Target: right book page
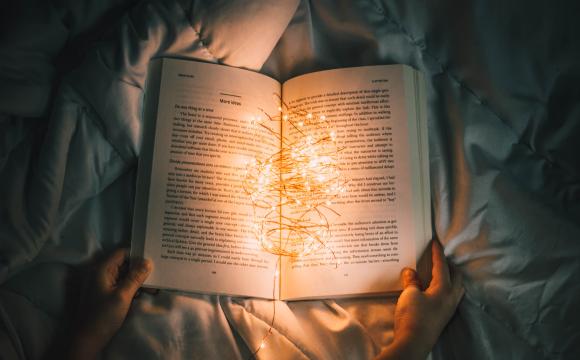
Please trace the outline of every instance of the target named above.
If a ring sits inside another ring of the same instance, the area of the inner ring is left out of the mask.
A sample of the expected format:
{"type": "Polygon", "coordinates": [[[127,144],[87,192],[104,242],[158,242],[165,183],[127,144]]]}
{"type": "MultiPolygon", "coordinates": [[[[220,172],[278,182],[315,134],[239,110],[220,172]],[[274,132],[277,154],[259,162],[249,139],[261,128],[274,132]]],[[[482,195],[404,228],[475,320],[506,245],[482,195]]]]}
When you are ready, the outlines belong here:
{"type": "MultiPolygon", "coordinates": [[[[400,290],[399,275],[403,267],[414,267],[431,236],[429,183],[424,84],[418,72],[404,65],[380,65],[323,71],[294,78],[283,84],[283,101],[291,108],[305,110],[318,117],[323,115],[336,135],[338,146],[345,149],[338,153],[342,175],[348,180],[346,193],[330,206],[337,214],[327,211],[332,234],[325,248],[306,257],[294,259],[282,257],[281,299],[300,299],[381,294],[400,290]]],[[[286,137],[302,136],[289,125],[282,129],[286,137]]]]}

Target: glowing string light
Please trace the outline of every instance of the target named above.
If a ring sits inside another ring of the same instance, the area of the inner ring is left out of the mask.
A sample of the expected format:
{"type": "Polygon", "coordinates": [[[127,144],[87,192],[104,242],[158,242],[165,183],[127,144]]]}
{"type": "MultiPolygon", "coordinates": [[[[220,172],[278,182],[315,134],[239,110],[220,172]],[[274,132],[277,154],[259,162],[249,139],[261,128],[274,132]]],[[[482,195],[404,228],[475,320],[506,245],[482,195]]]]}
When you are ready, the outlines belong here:
{"type": "Polygon", "coordinates": [[[319,115],[299,109],[291,109],[284,104],[285,111],[276,117],[264,113],[266,119],[256,115],[257,124],[277,137],[281,145],[281,150],[263,159],[255,159],[247,165],[243,188],[253,202],[255,225],[254,230],[260,246],[266,251],[276,255],[295,258],[305,256],[324,247],[331,233],[327,215],[335,212],[331,207],[332,201],[344,193],[346,182],[341,176],[338,155],[342,149],[338,146],[336,132],[331,129],[325,115],[319,115]],[[286,135],[274,130],[279,127],[284,120],[286,135]]]}
{"type": "MultiPolygon", "coordinates": [[[[282,102],[283,107],[278,107],[279,115],[271,116],[263,112],[265,120],[260,115],[252,117],[251,124],[262,127],[278,138],[281,146],[279,151],[263,159],[253,159],[247,164],[243,186],[244,190],[252,201],[254,212],[253,230],[259,244],[263,250],[278,256],[274,277],[273,296],[279,276],[279,266],[280,256],[286,256],[296,259],[301,259],[323,248],[331,252],[337,267],[340,262],[326,244],[331,235],[331,230],[327,214],[332,213],[339,215],[330,207],[335,199],[344,194],[347,181],[341,176],[338,153],[342,150],[337,144],[336,132],[331,129],[325,115],[308,112],[299,108],[291,108],[282,102]],[[283,127],[285,132],[277,131],[283,127]]],[[[274,325],[276,310],[275,300],[271,325],[256,350],[252,353],[252,357],[266,347],[266,340],[271,333],[274,325]]]]}

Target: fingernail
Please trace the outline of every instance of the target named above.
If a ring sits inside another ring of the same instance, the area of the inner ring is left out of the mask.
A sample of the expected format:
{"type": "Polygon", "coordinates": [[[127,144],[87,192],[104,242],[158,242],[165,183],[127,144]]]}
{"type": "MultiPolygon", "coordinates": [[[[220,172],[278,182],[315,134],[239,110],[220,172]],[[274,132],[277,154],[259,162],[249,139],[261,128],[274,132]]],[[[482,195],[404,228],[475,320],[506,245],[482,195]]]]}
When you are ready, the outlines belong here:
{"type": "Polygon", "coordinates": [[[151,261],[147,259],[144,259],[140,264],[138,270],[143,273],[147,273],[150,272],[152,265],[151,266],[151,261]]]}

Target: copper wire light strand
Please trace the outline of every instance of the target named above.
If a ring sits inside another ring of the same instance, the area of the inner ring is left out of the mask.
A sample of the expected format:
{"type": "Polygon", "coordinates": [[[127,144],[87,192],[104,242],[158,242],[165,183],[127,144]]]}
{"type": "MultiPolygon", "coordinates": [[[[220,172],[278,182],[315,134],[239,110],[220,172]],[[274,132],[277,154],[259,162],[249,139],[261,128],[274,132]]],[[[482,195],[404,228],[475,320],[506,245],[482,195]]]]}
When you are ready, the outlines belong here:
{"type": "MultiPolygon", "coordinates": [[[[272,298],[276,299],[275,292],[281,266],[281,257],[286,256],[293,259],[302,258],[323,249],[330,253],[337,268],[339,263],[333,250],[326,242],[331,236],[331,228],[328,217],[329,212],[339,217],[341,215],[331,208],[332,202],[345,192],[347,181],[343,178],[339,164],[339,153],[344,149],[338,147],[335,133],[323,114],[311,113],[301,108],[291,108],[278,97],[283,106],[278,116],[272,116],[261,110],[266,119],[256,124],[278,138],[281,150],[263,159],[255,159],[247,165],[243,188],[252,201],[254,217],[254,233],[262,249],[277,256],[272,298]],[[276,125],[282,130],[284,124],[288,124],[285,128],[290,134],[274,131],[272,127],[276,125]]],[[[273,300],[273,316],[268,330],[251,356],[255,357],[265,345],[265,341],[272,333],[276,312],[276,300],[273,300]]]]}
{"type": "Polygon", "coordinates": [[[250,197],[253,203],[255,226],[254,231],[260,245],[264,250],[276,255],[297,258],[302,257],[326,247],[331,231],[326,213],[339,214],[331,208],[332,202],[344,192],[346,183],[341,174],[338,159],[339,152],[343,149],[338,147],[335,134],[325,116],[317,113],[311,113],[301,108],[292,108],[282,102],[284,109],[278,116],[272,116],[262,110],[265,120],[255,124],[279,139],[280,150],[262,160],[256,159],[246,166],[246,175],[243,185],[244,190],[250,197]],[[283,122],[287,124],[286,129],[289,134],[273,131],[275,127],[282,127],[283,122]]]}

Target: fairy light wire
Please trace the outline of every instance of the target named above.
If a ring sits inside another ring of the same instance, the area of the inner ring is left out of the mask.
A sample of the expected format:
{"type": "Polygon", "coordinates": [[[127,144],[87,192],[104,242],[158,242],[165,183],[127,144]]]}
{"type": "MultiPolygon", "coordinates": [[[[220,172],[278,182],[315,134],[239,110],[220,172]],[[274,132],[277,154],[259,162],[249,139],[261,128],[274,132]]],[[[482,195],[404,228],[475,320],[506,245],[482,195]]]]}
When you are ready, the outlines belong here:
{"type": "Polygon", "coordinates": [[[302,258],[323,249],[329,251],[337,268],[340,263],[331,247],[326,244],[331,235],[331,229],[327,213],[341,215],[331,208],[332,202],[346,191],[347,180],[343,177],[338,160],[340,152],[345,148],[338,147],[336,133],[331,127],[324,114],[310,112],[298,107],[290,107],[278,98],[283,107],[278,107],[279,115],[273,117],[261,109],[262,116],[253,117],[252,123],[258,126],[277,137],[280,145],[279,151],[263,159],[254,158],[247,164],[243,188],[252,201],[254,220],[253,231],[261,248],[265,251],[278,256],[273,279],[273,316],[268,329],[257,348],[251,353],[251,358],[255,358],[259,351],[265,347],[267,338],[272,334],[276,313],[276,290],[281,270],[281,257],[285,256],[294,259],[302,258]],[[283,133],[284,123],[290,130],[290,135],[283,133]],[[278,125],[280,131],[274,131],[272,125],[278,125]],[[282,210],[287,209],[286,214],[282,210]]]}
{"type": "Polygon", "coordinates": [[[275,299],[275,294],[280,273],[279,269],[280,263],[280,257],[278,257],[275,267],[276,270],[273,279],[272,295],[273,313],[272,318],[270,322],[269,327],[267,331],[263,336],[258,346],[252,353],[248,359],[256,358],[257,353],[264,348],[265,348],[266,340],[272,333],[274,326],[276,315],[276,305],[277,301],[275,299]]]}
{"type": "Polygon", "coordinates": [[[293,109],[284,104],[286,111],[275,117],[264,112],[265,120],[256,124],[277,137],[281,145],[280,150],[265,159],[255,159],[246,166],[246,175],[243,185],[244,190],[249,196],[253,205],[255,225],[254,232],[262,249],[275,255],[299,258],[324,248],[331,234],[327,213],[331,212],[338,215],[329,205],[344,192],[346,183],[343,179],[338,161],[338,153],[343,149],[337,146],[336,136],[325,116],[300,109],[293,109]],[[281,126],[283,121],[296,130],[295,134],[285,135],[272,129],[271,123],[281,126]],[[286,215],[282,209],[286,209],[286,215]]]}

